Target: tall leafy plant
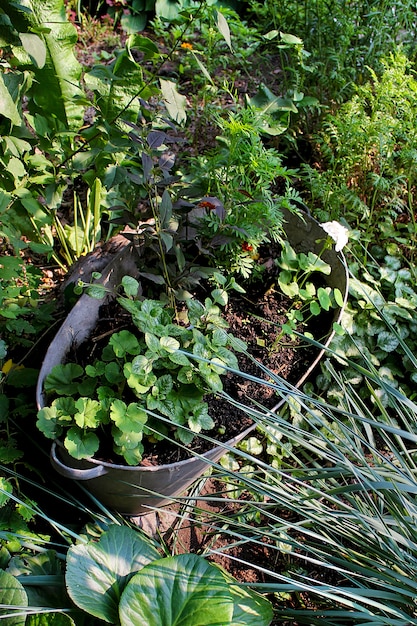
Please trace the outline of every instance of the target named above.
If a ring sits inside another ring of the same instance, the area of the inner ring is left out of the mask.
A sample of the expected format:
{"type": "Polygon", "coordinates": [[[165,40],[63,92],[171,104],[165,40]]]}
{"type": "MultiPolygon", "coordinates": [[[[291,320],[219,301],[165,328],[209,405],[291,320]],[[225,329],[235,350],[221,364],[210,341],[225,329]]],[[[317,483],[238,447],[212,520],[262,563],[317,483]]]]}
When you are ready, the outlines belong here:
{"type": "MultiPolygon", "coordinates": [[[[31,112],[42,116],[47,111],[50,117],[62,122],[65,127],[71,130],[78,130],[83,117],[83,107],[80,101],[84,94],[80,86],[82,68],[74,56],[73,47],[77,40],[77,34],[73,25],[67,20],[64,3],[60,0],[32,0],[25,2],[6,0],[1,10],[3,26],[3,45],[9,45],[13,56],[13,68],[29,69],[34,76],[27,94],[33,96],[29,101],[31,112]]],[[[21,125],[20,113],[13,93],[5,86],[17,82],[18,77],[10,71],[2,76],[3,88],[9,91],[8,105],[3,113],[17,125],[21,125]]]]}
{"type": "Polygon", "coordinates": [[[390,241],[397,241],[406,254],[413,255],[415,244],[415,229],[414,205],[416,137],[415,121],[417,100],[417,81],[407,57],[400,52],[385,59],[383,63],[384,71],[379,78],[375,72],[371,72],[371,79],[365,84],[357,88],[357,93],[334,113],[327,116],[317,137],[317,166],[304,166],[304,181],[310,192],[312,202],[317,208],[317,214],[323,219],[344,217],[352,227],[362,228],[363,237],[369,246],[375,245],[384,246],[390,241]]]}

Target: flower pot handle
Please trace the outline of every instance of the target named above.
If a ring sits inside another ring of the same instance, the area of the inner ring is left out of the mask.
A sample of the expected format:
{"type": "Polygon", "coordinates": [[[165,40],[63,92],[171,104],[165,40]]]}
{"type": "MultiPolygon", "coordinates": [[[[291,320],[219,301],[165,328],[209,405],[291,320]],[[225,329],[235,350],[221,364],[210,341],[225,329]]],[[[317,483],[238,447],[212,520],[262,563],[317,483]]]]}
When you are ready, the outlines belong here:
{"type": "Polygon", "coordinates": [[[77,469],[68,466],[59,459],[57,453],[57,445],[54,441],[51,448],[51,461],[56,471],[64,477],[74,480],[89,480],[100,477],[107,473],[106,467],[99,465],[90,469],[77,469]]]}

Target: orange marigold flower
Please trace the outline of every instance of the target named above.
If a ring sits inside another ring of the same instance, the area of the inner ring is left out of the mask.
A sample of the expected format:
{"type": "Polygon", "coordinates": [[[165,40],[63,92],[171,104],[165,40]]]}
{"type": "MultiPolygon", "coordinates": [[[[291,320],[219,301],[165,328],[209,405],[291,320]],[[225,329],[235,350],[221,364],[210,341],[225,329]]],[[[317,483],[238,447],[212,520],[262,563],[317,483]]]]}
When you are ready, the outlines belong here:
{"type": "Polygon", "coordinates": [[[242,250],[248,252],[254,251],[253,250],[253,246],[247,242],[243,242],[242,245],[242,250]]]}
{"type": "Polygon", "coordinates": [[[198,206],[202,208],[206,208],[210,210],[215,210],[216,208],[216,207],[212,202],[208,201],[201,201],[198,206]]]}
{"type": "Polygon", "coordinates": [[[188,50],[192,50],[193,48],[192,44],[187,42],[183,42],[181,45],[181,48],[188,50]]]}

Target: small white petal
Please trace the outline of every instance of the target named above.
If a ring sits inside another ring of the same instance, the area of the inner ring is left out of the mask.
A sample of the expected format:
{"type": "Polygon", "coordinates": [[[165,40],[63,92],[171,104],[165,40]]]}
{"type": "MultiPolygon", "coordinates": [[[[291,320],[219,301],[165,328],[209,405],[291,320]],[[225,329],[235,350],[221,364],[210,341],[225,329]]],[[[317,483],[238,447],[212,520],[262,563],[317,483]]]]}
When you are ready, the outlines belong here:
{"type": "Polygon", "coordinates": [[[336,221],[333,221],[320,224],[324,231],[334,240],[336,244],[335,248],[336,252],[341,251],[348,242],[348,236],[349,232],[348,229],[338,222],[336,221]]]}

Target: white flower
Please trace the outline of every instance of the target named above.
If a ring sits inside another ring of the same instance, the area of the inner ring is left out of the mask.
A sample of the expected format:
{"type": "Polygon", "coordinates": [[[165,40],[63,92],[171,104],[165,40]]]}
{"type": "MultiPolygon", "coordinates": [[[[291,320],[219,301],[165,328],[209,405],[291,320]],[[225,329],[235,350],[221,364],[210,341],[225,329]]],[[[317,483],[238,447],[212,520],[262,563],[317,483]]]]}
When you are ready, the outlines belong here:
{"type": "Polygon", "coordinates": [[[348,242],[348,229],[338,222],[336,221],[333,221],[320,224],[324,231],[334,240],[336,244],[335,248],[336,252],[341,251],[348,242]]]}

